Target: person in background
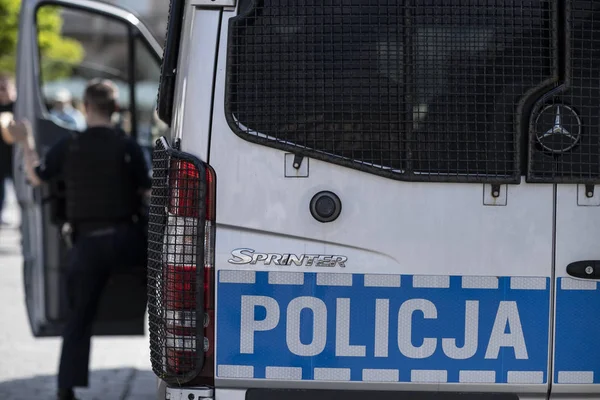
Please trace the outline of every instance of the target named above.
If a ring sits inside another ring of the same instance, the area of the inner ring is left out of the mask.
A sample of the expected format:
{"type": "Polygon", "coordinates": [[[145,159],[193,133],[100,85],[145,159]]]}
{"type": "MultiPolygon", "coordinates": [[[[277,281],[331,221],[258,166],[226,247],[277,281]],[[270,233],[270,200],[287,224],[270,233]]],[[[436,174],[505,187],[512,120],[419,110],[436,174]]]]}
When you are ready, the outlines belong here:
{"type": "Polygon", "coordinates": [[[113,269],[145,265],[146,250],[143,221],[145,215],[140,210],[146,205],[151,185],[149,172],[140,147],[135,140],[113,126],[111,118],[117,111],[117,87],[109,80],[93,80],[88,85],[84,94],[87,128],[84,132],[74,132],[51,147],[43,160],[39,162],[30,125],[27,121],[14,122],[8,127],[12,138],[24,148],[25,171],[32,185],[38,185],[60,176],[64,180],[66,192],[66,217],[73,230],[72,243],[67,270],[67,289],[71,302],[71,313],[66,322],[58,378],[58,400],[74,400],[74,387],[84,387],[88,386],[90,348],[92,329],[101,296],[113,269]]]}
{"type": "Polygon", "coordinates": [[[50,115],[68,128],[73,130],[82,131],[86,130],[86,124],[84,115],[72,105],[72,96],[69,90],[65,89],[61,89],[55,94],[53,107],[50,112],[50,115]]]}
{"type": "Polygon", "coordinates": [[[5,200],[6,185],[8,180],[13,178],[13,140],[8,131],[8,127],[13,119],[13,109],[16,98],[16,89],[13,77],[7,73],[0,72],[0,225],[6,225],[6,223],[2,218],[3,207],[5,200]]]}

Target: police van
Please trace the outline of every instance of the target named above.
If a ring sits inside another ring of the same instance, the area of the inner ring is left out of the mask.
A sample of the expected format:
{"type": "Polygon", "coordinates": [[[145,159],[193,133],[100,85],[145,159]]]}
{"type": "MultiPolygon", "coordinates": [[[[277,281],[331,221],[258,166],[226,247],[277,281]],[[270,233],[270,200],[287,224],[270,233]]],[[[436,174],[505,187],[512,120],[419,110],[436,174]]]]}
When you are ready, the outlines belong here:
{"type": "MultiPolygon", "coordinates": [[[[600,399],[600,288],[600,192],[594,189],[600,181],[600,3],[593,0],[403,0],[172,0],[158,90],[158,116],[171,129],[153,138],[153,184],[149,228],[147,291],[152,368],[159,379],[158,399],[457,399],[600,399]]],[[[55,296],[62,264],[46,198],[21,185],[20,197],[27,219],[25,274],[34,331],[43,336],[54,333],[63,309],[55,296]]],[[[140,117],[140,80],[135,75],[157,66],[160,49],[136,17],[105,4],[84,0],[54,0],[51,4],[92,14],[125,27],[129,112],[140,117]],[[143,48],[151,57],[140,63],[136,52],[143,48]]],[[[19,95],[18,114],[36,117],[37,135],[49,141],[62,132],[49,122],[43,102],[39,55],[34,46],[20,55],[19,95]]],[[[106,295],[106,310],[116,298],[123,316],[103,315],[98,324],[107,334],[124,333],[128,324],[141,321],[144,308],[125,301],[117,279],[106,295]]],[[[21,44],[36,44],[34,11],[50,2],[24,0],[21,44]]],[[[142,138],[140,118],[132,132],[142,138]]]]}

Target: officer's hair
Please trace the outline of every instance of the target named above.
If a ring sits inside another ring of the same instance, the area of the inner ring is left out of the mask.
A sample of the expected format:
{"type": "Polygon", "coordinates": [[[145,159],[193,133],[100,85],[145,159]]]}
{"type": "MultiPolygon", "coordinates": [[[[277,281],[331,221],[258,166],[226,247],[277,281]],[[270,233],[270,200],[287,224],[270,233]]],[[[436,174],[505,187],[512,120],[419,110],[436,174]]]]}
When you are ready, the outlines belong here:
{"type": "Polygon", "coordinates": [[[112,81],[105,79],[94,79],[89,82],[84,93],[84,106],[93,108],[96,112],[101,113],[108,117],[111,117],[113,113],[118,110],[117,102],[118,96],[118,88],[112,81]]]}

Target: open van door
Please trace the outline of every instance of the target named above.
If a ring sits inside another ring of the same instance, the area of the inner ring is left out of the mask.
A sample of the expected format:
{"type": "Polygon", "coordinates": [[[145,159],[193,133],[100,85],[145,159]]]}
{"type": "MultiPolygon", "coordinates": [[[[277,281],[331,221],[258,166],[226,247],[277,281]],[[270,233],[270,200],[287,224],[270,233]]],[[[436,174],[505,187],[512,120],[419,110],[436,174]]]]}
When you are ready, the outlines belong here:
{"type": "MultiPolygon", "coordinates": [[[[76,111],[88,80],[94,78],[109,78],[119,86],[119,100],[120,110],[114,121],[129,134],[137,138],[143,148],[148,149],[157,126],[154,110],[160,72],[161,47],[133,13],[108,4],[82,0],[58,0],[54,1],[22,0],[18,48],[17,82],[18,98],[15,110],[16,119],[26,118],[32,122],[39,153],[41,157],[53,144],[73,130],[85,130],[80,121],[82,114],[76,111]],[[48,22],[60,24],[60,37],[48,32],[48,22]],[[73,108],[62,109],[56,102],[61,99],[72,101],[73,108]]],[[[21,149],[17,147],[15,159],[15,184],[23,215],[22,222],[25,294],[30,323],[34,337],[59,335],[69,309],[64,284],[67,248],[61,234],[64,221],[62,185],[60,180],[36,189],[28,185],[23,168],[23,155],[21,149]]],[[[111,279],[101,302],[97,323],[94,329],[94,335],[140,335],[144,333],[144,317],[146,305],[145,267],[117,274],[111,279]]]]}

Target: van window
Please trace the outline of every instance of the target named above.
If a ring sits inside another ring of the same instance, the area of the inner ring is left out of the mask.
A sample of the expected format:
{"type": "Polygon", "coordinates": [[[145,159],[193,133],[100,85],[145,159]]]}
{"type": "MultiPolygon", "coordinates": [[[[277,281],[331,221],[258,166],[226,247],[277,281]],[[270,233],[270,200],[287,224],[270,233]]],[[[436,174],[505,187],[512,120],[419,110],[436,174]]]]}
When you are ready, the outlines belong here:
{"type": "Polygon", "coordinates": [[[551,36],[554,28],[552,2],[539,0],[473,1],[412,0],[401,5],[395,0],[353,0],[343,3],[318,0],[264,0],[242,2],[242,13],[230,23],[227,96],[227,109],[230,126],[244,139],[398,179],[411,180],[497,181],[516,182],[520,175],[521,134],[527,134],[527,118],[523,127],[518,104],[525,104],[535,90],[551,83],[556,78],[555,61],[558,54],[551,36]]]}
{"type": "Polygon", "coordinates": [[[137,119],[138,141],[143,147],[152,148],[155,141],[161,136],[165,135],[169,127],[158,118],[156,110],[157,94],[160,78],[160,64],[145,42],[140,39],[136,39],[135,44],[135,90],[137,113],[137,119]]]}
{"type": "Polygon", "coordinates": [[[55,20],[61,24],[61,42],[57,46],[54,42],[56,38],[44,36],[43,30],[38,35],[38,45],[41,50],[45,46],[55,46],[53,51],[40,52],[40,82],[44,103],[51,118],[54,122],[67,128],[81,131],[85,129],[85,122],[80,122],[84,112],[83,105],[83,94],[89,80],[95,78],[110,78],[119,88],[119,102],[123,112],[116,116],[116,122],[130,134],[128,102],[129,84],[128,29],[125,24],[104,16],[65,7],[50,5],[43,5],[37,10],[38,21],[44,21],[39,17],[45,13],[62,17],[55,20]]]}

